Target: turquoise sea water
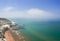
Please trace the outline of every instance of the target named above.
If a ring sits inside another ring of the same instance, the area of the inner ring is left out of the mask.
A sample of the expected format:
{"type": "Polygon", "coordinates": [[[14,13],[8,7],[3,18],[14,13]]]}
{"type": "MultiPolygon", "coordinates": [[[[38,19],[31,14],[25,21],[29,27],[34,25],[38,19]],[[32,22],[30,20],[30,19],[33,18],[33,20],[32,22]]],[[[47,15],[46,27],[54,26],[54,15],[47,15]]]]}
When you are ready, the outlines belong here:
{"type": "Polygon", "coordinates": [[[24,29],[22,29],[18,30],[24,34],[22,35],[24,35],[31,41],[60,41],[60,22],[57,21],[53,22],[55,21],[51,22],[53,21],[45,22],[40,22],[42,21],[37,22],[39,21],[33,22],[28,21],[30,22],[27,21],[18,20],[16,20],[18,19],[14,20],[15,21],[19,24],[24,24],[24,29]]]}

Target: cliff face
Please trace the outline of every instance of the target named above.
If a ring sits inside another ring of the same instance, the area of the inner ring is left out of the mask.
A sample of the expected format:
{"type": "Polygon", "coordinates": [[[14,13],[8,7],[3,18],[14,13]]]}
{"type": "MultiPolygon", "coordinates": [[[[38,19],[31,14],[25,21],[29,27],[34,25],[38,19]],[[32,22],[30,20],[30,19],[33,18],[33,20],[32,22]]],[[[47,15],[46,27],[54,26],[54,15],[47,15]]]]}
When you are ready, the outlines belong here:
{"type": "Polygon", "coordinates": [[[4,36],[5,38],[1,37],[0,40],[3,41],[4,39],[7,39],[5,41],[7,40],[7,41],[15,41],[11,33],[10,30],[9,30],[10,28],[8,28],[8,31],[7,28],[9,26],[10,27],[11,24],[11,21],[5,18],[0,18],[0,31],[1,33],[0,34],[3,33],[3,35],[0,36],[4,36]],[[6,24],[8,24],[6,25],[6,24]],[[7,25],[9,25],[7,26],[7,25]]]}
{"type": "Polygon", "coordinates": [[[11,33],[9,32],[11,31],[6,31],[4,35],[7,41],[15,41],[11,33]]]}
{"type": "Polygon", "coordinates": [[[4,35],[7,41],[28,41],[24,38],[26,37],[24,37],[16,31],[11,30],[7,30],[9,31],[6,31],[4,35]]]}
{"type": "MultiPolygon", "coordinates": [[[[10,20],[4,18],[0,18],[0,32],[4,34],[1,36],[5,36],[3,37],[5,38],[1,37],[3,39],[3,40],[1,40],[0,41],[2,41],[5,39],[7,39],[5,41],[26,41],[25,37],[22,36],[24,35],[19,34],[17,31],[12,29],[14,27],[10,24],[12,24],[10,20]],[[12,26],[12,27],[11,28],[11,26],[12,26]]],[[[20,25],[20,27],[21,27],[21,26],[20,25]]]]}

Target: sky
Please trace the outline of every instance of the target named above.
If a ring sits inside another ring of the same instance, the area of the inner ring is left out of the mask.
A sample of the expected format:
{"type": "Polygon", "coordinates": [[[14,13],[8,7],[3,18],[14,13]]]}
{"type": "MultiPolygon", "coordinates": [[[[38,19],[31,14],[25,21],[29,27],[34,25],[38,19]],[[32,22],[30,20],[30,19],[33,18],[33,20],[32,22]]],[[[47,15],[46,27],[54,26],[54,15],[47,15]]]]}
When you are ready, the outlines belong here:
{"type": "Polygon", "coordinates": [[[18,18],[31,19],[37,19],[44,20],[51,19],[49,20],[56,19],[60,19],[60,0],[0,0],[0,17],[4,18],[2,17],[7,18],[18,18]]]}

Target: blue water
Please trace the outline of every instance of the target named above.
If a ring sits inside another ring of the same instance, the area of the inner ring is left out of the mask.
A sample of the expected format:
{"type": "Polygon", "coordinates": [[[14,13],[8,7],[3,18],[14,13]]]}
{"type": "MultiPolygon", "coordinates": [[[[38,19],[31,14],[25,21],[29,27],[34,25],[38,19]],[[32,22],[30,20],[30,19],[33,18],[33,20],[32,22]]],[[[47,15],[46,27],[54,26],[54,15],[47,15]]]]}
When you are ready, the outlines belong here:
{"type": "Polygon", "coordinates": [[[31,41],[60,41],[60,20],[59,22],[57,21],[50,21],[46,22],[48,21],[44,22],[38,21],[33,22],[24,20],[18,19],[13,20],[18,23],[16,24],[24,24],[24,29],[22,29],[18,30],[24,34],[22,35],[24,35],[31,41]]]}

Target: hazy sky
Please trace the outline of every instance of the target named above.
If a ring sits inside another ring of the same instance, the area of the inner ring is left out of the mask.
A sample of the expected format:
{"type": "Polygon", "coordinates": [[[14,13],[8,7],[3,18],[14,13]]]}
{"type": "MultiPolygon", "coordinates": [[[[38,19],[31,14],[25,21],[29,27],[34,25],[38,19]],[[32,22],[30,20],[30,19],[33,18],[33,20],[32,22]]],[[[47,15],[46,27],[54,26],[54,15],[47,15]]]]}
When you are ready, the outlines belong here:
{"type": "Polygon", "coordinates": [[[0,0],[0,17],[11,18],[19,18],[32,19],[60,19],[60,0],[0,0]]]}

